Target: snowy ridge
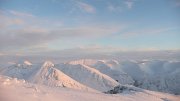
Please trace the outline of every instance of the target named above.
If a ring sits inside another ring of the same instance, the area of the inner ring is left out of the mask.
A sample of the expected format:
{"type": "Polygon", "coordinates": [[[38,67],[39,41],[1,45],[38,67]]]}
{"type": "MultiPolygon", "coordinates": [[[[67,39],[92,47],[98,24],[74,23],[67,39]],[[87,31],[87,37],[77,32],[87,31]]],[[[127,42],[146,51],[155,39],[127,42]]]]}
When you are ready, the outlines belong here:
{"type": "Polygon", "coordinates": [[[28,61],[21,61],[15,64],[9,65],[11,64],[5,65],[1,65],[0,74],[3,75],[20,79],[23,79],[29,82],[34,82],[51,86],[64,86],[64,83],[67,87],[71,87],[69,85],[75,82],[76,87],[72,85],[75,89],[80,83],[89,87],[96,89],[100,91],[106,91],[111,89],[119,84],[127,84],[136,86],[144,89],[163,92],[175,94],[180,94],[180,87],[179,89],[180,83],[180,62],[176,60],[177,61],[155,60],[136,60],[138,61],[132,60],[121,61],[115,60],[104,60],[82,59],[64,64],[60,64],[54,65],[52,62],[48,61],[43,64],[34,64],[28,61]],[[65,81],[62,77],[66,77],[70,80],[65,81]]]}
{"type": "Polygon", "coordinates": [[[118,65],[118,63],[116,60],[115,62],[111,60],[110,61],[104,62],[103,61],[99,61],[95,64],[92,66],[94,68],[100,71],[100,72],[105,74],[109,76],[115,80],[116,80],[121,84],[131,84],[131,86],[134,82],[132,78],[126,73],[121,70],[118,70],[116,66],[118,65]]]}
{"type": "MultiPolygon", "coordinates": [[[[96,91],[92,89],[83,85],[76,81],[71,78],[59,70],[55,68],[55,66],[51,61],[47,61],[42,64],[34,65],[27,65],[22,62],[20,62],[24,64],[17,63],[19,64],[18,65],[16,64],[3,69],[0,73],[0,74],[11,77],[21,79],[23,79],[29,82],[39,84],[50,86],[60,87],[64,87],[76,89],[83,90],[92,91],[96,91]]],[[[29,64],[31,62],[25,62],[29,64]]]]}
{"type": "Polygon", "coordinates": [[[91,65],[96,63],[97,61],[98,60],[88,59],[81,59],[79,60],[69,61],[68,64],[76,65],[79,64],[91,65]]]}
{"type": "Polygon", "coordinates": [[[140,64],[140,68],[145,71],[146,75],[146,80],[142,82],[141,81],[141,85],[139,85],[139,87],[150,90],[165,92],[169,93],[180,94],[180,87],[179,89],[180,83],[180,62],[174,61],[176,62],[170,61],[159,61],[155,60],[157,61],[150,61],[143,64],[140,64]]]}
{"type": "Polygon", "coordinates": [[[169,101],[179,101],[180,97],[180,96],[177,96],[168,94],[142,90],[142,91],[137,90],[132,93],[131,92],[127,92],[119,93],[115,95],[112,95],[100,93],[88,92],[83,91],[75,90],[64,88],[50,88],[46,86],[38,85],[25,82],[23,80],[19,80],[15,78],[11,78],[3,76],[0,75],[0,97],[1,101],[15,101],[13,100],[22,101],[60,101],[58,100],[65,101],[120,101],[118,100],[125,101],[169,101]]]}
{"type": "Polygon", "coordinates": [[[14,77],[19,79],[23,79],[28,81],[29,79],[34,73],[38,68],[39,66],[38,65],[34,65],[29,62],[25,61],[23,62],[17,63],[13,65],[3,68],[0,72],[0,74],[11,77],[14,77]]]}
{"type": "MultiPolygon", "coordinates": [[[[114,60],[97,60],[94,62],[88,63],[88,66],[94,68],[98,70],[102,73],[107,75],[115,80],[117,80],[122,84],[126,84],[135,85],[135,86],[150,90],[156,91],[167,92],[167,93],[180,94],[180,88],[179,90],[180,82],[180,67],[180,62],[176,60],[176,61],[155,60],[149,60],[146,59],[142,60],[137,60],[139,61],[133,60],[129,60],[118,62],[120,61],[114,60]]],[[[87,64],[82,60],[72,61],[76,64],[87,64]]]]}
{"type": "Polygon", "coordinates": [[[118,68],[122,70],[132,77],[135,81],[134,85],[138,87],[150,90],[157,91],[165,92],[167,93],[180,94],[180,88],[179,90],[180,82],[180,67],[180,62],[174,61],[174,62],[172,61],[168,62],[170,61],[154,60],[145,60],[147,61],[137,62],[129,61],[121,62],[118,68]]]}
{"type": "Polygon", "coordinates": [[[31,67],[33,65],[30,61],[24,60],[26,61],[20,61],[15,64],[17,67],[22,67],[26,68],[27,67],[31,67]]]}
{"type": "Polygon", "coordinates": [[[32,63],[26,60],[25,62],[24,60],[24,64],[28,65],[29,66],[33,65],[32,64],[32,63]]]}
{"type": "Polygon", "coordinates": [[[59,69],[72,78],[81,83],[97,90],[102,91],[106,91],[111,89],[119,84],[119,83],[115,81],[115,80],[108,76],[104,74],[93,68],[83,64],[74,65],[70,64],[62,64],[58,66],[58,70],[59,69]]]}
{"type": "Polygon", "coordinates": [[[105,63],[110,67],[114,67],[120,64],[119,63],[117,60],[107,60],[105,63]]]}
{"type": "Polygon", "coordinates": [[[50,61],[45,61],[42,66],[44,68],[50,68],[56,66],[50,61]]]}
{"type": "Polygon", "coordinates": [[[52,87],[53,86],[60,87],[64,87],[76,89],[87,90],[93,91],[93,89],[87,87],[74,80],[59,70],[55,68],[55,66],[52,62],[48,61],[47,60],[32,78],[32,82],[38,84],[44,84],[52,87]]]}
{"type": "Polygon", "coordinates": [[[117,70],[116,66],[120,65],[118,64],[120,63],[116,60],[97,60],[87,59],[83,59],[81,60],[77,60],[68,62],[68,64],[76,65],[80,64],[81,65],[88,66],[91,68],[89,69],[94,68],[94,70],[96,69],[102,73],[112,78],[122,84],[133,84],[134,82],[132,78],[126,73],[121,70],[122,71],[118,70],[117,70]]]}

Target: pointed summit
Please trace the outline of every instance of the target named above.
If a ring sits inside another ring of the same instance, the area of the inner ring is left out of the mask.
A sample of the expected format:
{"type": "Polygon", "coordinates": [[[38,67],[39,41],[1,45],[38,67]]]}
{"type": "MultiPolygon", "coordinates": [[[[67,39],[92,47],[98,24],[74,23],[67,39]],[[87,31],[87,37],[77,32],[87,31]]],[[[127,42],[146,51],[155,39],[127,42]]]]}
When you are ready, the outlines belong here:
{"type": "Polygon", "coordinates": [[[65,87],[75,89],[83,90],[92,91],[96,91],[91,88],[87,87],[84,85],[78,82],[62,72],[63,71],[58,70],[55,66],[51,61],[47,61],[40,67],[42,68],[38,68],[36,72],[30,79],[31,82],[38,84],[42,84],[47,86],[56,87],[65,87]]]}
{"type": "Polygon", "coordinates": [[[45,61],[43,65],[43,67],[53,67],[56,66],[52,63],[54,62],[49,61],[45,61]]]}

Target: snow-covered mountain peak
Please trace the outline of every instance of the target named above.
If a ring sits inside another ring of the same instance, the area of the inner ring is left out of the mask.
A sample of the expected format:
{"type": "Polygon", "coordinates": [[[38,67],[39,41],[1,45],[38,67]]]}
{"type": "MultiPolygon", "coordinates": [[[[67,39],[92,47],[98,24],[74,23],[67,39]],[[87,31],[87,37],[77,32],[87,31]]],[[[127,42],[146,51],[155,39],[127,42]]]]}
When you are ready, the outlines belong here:
{"type": "Polygon", "coordinates": [[[84,64],[80,64],[74,65],[70,64],[66,63],[68,64],[62,64],[56,67],[66,74],[75,80],[83,84],[95,89],[99,91],[106,91],[111,89],[118,85],[119,83],[117,82],[113,79],[105,74],[102,73],[96,69],[90,66],[84,64]]]}
{"type": "Polygon", "coordinates": [[[110,60],[105,63],[113,65],[118,65],[120,63],[116,60],[110,60]]]}
{"type": "Polygon", "coordinates": [[[81,60],[77,60],[66,62],[69,64],[75,65],[80,64],[91,65],[96,63],[97,61],[98,60],[88,59],[79,59],[81,60]]]}
{"type": "Polygon", "coordinates": [[[33,66],[31,65],[33,64],[29,61],[27,60],[23,61],[25,60],[21,61],[20,61],[16,63],[14,63],[16,67],[23,67],[24,68],[33,66]]]}
{"type": "Polygon", "coordinates": [[[98,60],[96,64],[101,64],[105,63],[105,60],[98,60]]]}
{"type": "Polygon", "coordinates": [[[32,64],[32,63],[26,60],[24,62],[25,65],[31,66],[32,64]]]}
{"type": "Polygon", "coordinates": [[[48,61],[46,61],[42,66],[35,74],[36,75],[32,76],[30,80],[31,80],[31,82],[39,84],[41,84],[53,87],[64,87],[76,89],[83,90],[92,91],[96,91],[91,88],[84,86],[86,85],[81,84],[67,75],[63,73],[63,72],[56,68],[54,64],[52,62],[48,61]]]}
{"type": "Polygon", "coordinates": [[[54,62],[49,61],[45,61],[42,66],[43,67],[53,67],[56,66],[52,63],[54,62]]]}

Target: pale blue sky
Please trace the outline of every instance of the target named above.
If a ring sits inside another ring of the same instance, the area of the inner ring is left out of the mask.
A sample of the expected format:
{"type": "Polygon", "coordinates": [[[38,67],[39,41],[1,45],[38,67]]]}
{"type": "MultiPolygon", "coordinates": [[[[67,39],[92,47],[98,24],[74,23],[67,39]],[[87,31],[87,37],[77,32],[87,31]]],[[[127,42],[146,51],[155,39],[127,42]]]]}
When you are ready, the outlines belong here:
{"type": "Polygon", "coordinates": [[[0,45],[0,53],[14,53],[18,52],[20,53],[25,51],[32,52],[48,51],[69,49],[78,48],[104,49],[112,51],[117,50],[173,50],[180,49],[180,0],[0,0],[0,45]]]}

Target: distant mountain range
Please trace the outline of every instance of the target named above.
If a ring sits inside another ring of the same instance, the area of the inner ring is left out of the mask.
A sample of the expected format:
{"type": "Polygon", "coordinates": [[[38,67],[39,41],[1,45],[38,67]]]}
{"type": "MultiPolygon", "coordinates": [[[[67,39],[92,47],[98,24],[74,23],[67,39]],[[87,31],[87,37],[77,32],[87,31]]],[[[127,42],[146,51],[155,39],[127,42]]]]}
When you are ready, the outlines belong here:
{"type": "Polygon", "coordinates": [[[107,92],[113,89],[119,85],[124,85],[125,87],[134,86],[145,89],[150,90],[163,92],[175,94],[180,94],[180,61],[173,61],[151,60],[143,60],[135,61],[129,60],[125,61],[111,60],[104,60],[82,59],[80,60],[71,61],[63,63],[55,64],[50,61],[47,61],[43,63],[38,63],[34,64],[26,60],[22,62],[23,61],[9,65],[2,65],[0,69],[0,75],[3,75],[15,78],[22,79],[28,82],[40,85],[44,85],[52,87],[62,87],[83,90],[97,92],[107,92]]]}

